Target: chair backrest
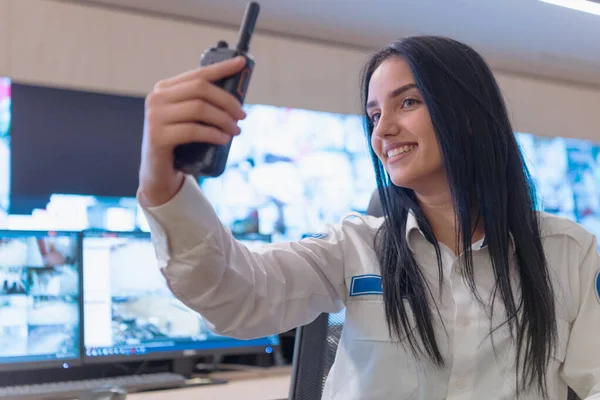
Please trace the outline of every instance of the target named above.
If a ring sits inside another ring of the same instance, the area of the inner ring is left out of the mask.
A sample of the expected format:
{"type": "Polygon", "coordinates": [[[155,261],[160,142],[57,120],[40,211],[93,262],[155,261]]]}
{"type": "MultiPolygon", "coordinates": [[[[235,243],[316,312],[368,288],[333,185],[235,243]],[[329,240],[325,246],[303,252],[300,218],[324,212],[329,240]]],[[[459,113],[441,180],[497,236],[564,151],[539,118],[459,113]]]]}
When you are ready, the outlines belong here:
{"type": "Polygon", "coordinates": [[[383,211],[380,200],[379,193],[377,189],[376,188],[374,192],[373,192],[369,202],[366,214],[372,216],[379,217],[383,216],[383,211]]]}
{"type": "Polygon", "coordinates": [[[334,360],[343,327],[345,312],[335,314],[322,314],[310,324],[297,328],[294,349],[292,377],[289,396],[289,400],[318,400],[322,396],[324,385],[334,360]]]}
{"type": "Polygon", "coordinates": [[[575,392],[570,389],[568,395],[567,400],[581,400],[581,398],[577,396],[575,392]]]}

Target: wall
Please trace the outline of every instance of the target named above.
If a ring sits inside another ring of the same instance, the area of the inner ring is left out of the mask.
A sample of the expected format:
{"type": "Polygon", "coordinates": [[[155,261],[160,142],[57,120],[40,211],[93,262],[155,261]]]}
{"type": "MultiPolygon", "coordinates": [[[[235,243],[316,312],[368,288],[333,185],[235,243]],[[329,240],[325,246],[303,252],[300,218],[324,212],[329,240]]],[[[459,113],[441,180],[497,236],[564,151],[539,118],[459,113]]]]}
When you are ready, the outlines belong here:
{"type": "MultiPolygon", "coordinates": [[[[234,43],[237,31],[223,28],[76,4],[46,0],[0,0],[0,75],[7,75],[20,82],[139,95],[147,93],[156,81],[195,67],[202,51],[222,38],[234,43]]],[[[346,113],[359,111],[358,96],[359,72],[367,56],[363,51],[311,42],[256,33],[251,52],[258,62],[247,99],[248,103],[260,103],[346,113]]],[[[497,71],[497,77],[509,104],[516,130],[543,135],[570,136],[600,140],[600,88],[585,88],[569,83],[528,77],[497,71]]]]}
{"type": "Polygon", "coordinates": [[[549,136],[573,137],[592,140],[600,142],[600,88],[589,87],[557,81],[545,80],[499,72],[496,75],[510,110],[514,126],[517,131],[549,136]]]}

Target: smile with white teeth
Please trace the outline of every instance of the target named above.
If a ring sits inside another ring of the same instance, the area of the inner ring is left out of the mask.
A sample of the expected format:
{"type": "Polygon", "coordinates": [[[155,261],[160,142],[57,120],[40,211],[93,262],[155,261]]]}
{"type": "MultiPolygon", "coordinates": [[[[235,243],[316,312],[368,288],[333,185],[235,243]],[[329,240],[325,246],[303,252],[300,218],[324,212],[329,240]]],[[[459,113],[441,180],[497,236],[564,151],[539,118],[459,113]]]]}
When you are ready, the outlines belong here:
{"type": "Polygon", "coordinates": [[[418,146],[415,145],[404,145],[406,146],[401,146],[388,151],[387,155],[388,157],[389,158],[393,157],[397,155],[407,153],[413,150],[418,146]]]}

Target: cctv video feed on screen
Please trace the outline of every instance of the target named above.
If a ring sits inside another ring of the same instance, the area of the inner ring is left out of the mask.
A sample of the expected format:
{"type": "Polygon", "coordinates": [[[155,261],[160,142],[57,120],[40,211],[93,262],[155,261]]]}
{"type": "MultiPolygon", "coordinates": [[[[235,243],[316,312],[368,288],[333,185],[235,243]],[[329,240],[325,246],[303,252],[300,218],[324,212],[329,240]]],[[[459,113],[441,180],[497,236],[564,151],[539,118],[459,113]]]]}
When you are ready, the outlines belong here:
{"type": "Polygon", "coordinates": [[[126,356],[165,352],[278,345],[278,336],[247,341],[236,340],[217,335],[210,331],[200,315],[183,304],[171,294],[158,267],[154,249],[149,235],[144,233],[113,233],[88,231],[84,233],[83,246],[84,280],[85,349],[86,357],[97,358],[111,356],[126,356]]]}
{"type": "MultiPolygon", "coordinates": [[[[335,224],[350,211],[365,212],[375,187],[373,168],[360,115],[341,114],[256,104],[244,104],[248,117],[239,123],[243,133],[233,140],[226,170],[220,177],[199,180],[203,191],[224,224],[236,234],[269,234],[274,242],[298,239],[324,230],[327,224],[335,224]]],[[[600,161],[598,144],[586,140],[537,136],[525,133],[515,133],[536,184],[541,209],[579,222],[596,234],[600,234],[600,161]]],[[[11,87],[9,78],[0,78],[0,227],[15,229],[73,230],[98,229],[117,231],[149,230],[147,221],[135,198],[111,198],[85,195],[53,193],[44,209],[35,209],[31,215],[3,215],[7,209],[10,171],[10,133],[11,87]]]]}
{"type": "MultiPolygon", "coordinates": [[[[372,164],[364,131],[361,116],[330,113],[261,105],[244,105],[248,117],[239,123],[243,133],[233,140],[226,170],[221,177],[199,180],[204,192],[223,222],[236,234],[253,233],[273,235],[273,241],[296,240],[308,234],[322,231],[328,223],[336,223],[350,211],[365,212],[372,194],[376,187],[372,164]]],[[[589,141],[515,133],[536,185],[540,209],[580,222],[594,233],[600,234],[600,146],[589,141]]]]}
{"type": "Polygon", "coordinates": [[[79,269],[78,234],[65,232],[46,232],[0,231],[0,363],[39,362],[55,360],[75,359],[79,357],[80,315],[79,312],[79,269]]]}
{"type": "Polygon", "coordinates": [[[598,237],[600,233],[600,148],[597,144],[590,141],[556,137],[550,138],[518,133],[517,138],[522,150],[536,187],[539,206],[541,210],[579,222],[598,237]]]}
{"type": "Polygon", "coordinates": [[[11,82],[9,78],[4,77],[0,77],[0,227],[6,224],[7,215],[9,207],[10,173],[10,138],[11,112],[11,82]]]}
{"type": "Polygon", "coordinates": [[[273,241],[292,240],[300,239],[304,234],[322,232],[328,223],[336,223],[351,211],[365,213],[375,186],[375,178],[360,116],[260,105],[244,105],[248,117],[239,123],[243,133],[233,140],[225,172],[218,178],[205,179],[200,182],[204,192],[223,222],[236,234],[253,233],[272,235],[273,241]]]}

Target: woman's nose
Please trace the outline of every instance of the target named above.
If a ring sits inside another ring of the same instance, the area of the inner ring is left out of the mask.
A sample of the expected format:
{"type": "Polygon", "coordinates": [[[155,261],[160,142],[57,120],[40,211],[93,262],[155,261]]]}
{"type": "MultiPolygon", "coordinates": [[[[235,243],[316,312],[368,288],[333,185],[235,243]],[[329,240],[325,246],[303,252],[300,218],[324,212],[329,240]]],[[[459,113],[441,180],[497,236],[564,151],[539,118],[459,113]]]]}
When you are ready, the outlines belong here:
{"type": "Polygon", "coordinates": [[[374,129],[373,134],[380,138],[383,138],[389,136],[394,136],[398,135],[401,130],[399,124],[394,119],[390,117],[386,117],[382,115],[379,120],[375,128],[374,129]]]}

